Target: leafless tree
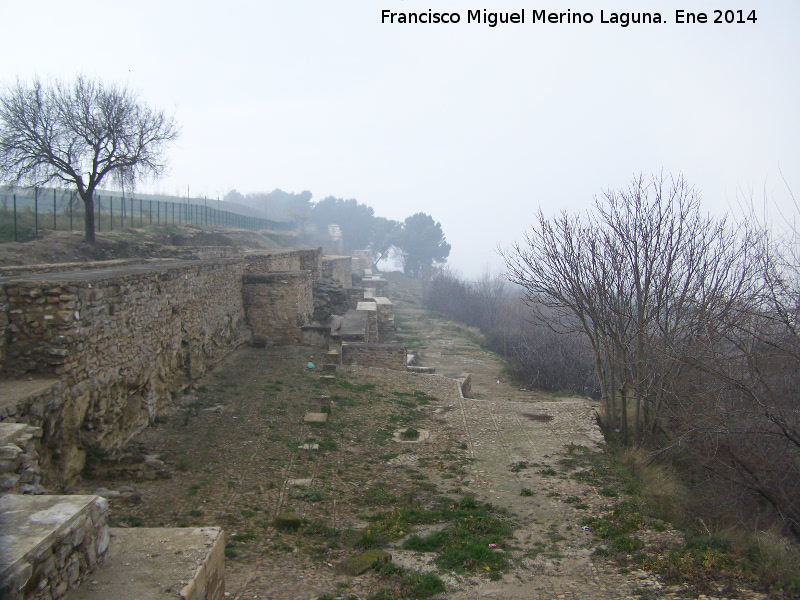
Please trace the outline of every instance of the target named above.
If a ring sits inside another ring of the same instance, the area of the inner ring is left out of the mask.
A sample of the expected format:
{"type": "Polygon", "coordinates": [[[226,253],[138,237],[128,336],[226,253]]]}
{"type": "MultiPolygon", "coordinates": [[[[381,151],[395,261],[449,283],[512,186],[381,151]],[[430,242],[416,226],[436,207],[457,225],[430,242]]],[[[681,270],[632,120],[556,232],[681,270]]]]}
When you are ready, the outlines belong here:
{"type": "Polygon", "coordinates": [[[85,208],[85,241],[95,243],[94,193],[106,177],[115,175],[128,182],[161,174],[165,167],[164,153],[167,145],[177,139],[179,130],[173,118],[143,103],[129,89],[78,76],[72,84],[59,81],[45,84],[37,78],[30,83],[19,81],[0,92],[0,181],[38,186],[50,182],[59,182],[75,186],[85,208]]]}
{"type": "Polygon", "coordinates": [[[547,311],[548,321],[566,332],[581,331],[589,341],[595,357],[595,366],[605,404],[606,430],[620,429],[623,443],[636,443],[664,431],[662,408],[676,381],[680,380],[685,363],[675,356],[676,348],[687,351],[702,328],[704,321],[731,306],[756,275],[752,266],[753,247],[747,235],[726,226],[725,222],[700,214],[698,193],[680,177],[638,177],[626,189],[605,191],[585,216],[562,214],[550,220],[540,211],[524,242],[504,253],[509,279],[524,288],[529,305],[538,312],[547,311]]]}

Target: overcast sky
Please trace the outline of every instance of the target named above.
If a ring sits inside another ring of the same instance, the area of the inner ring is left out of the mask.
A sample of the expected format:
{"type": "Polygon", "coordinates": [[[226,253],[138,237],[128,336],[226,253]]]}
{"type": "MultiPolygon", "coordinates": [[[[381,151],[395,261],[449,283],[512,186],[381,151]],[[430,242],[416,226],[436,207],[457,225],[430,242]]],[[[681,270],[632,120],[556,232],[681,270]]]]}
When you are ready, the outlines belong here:
{"type": "Polygon", "coordinates": [[[216,198],[235,188],[241,192],[310,190],[317,201],[329,195],[356,199],[373,207],[377,215],[400,220],[420,210],[439,220],[452,247],[450,263],[467,277],[501,268],[494,248],[519,240],[536,209],[582,211],[604,188],[624,186],[636,172],[681,172],[701,190],[705,209],[719,215],[731,210],[740,191],[776,202],[786,212],[792,201],[780,172],[800,199],[800,0],[754,0],[738,5],[746,19],[755,10],[756,23],[714,25],[714,9],[732,4],[726,1],[680,0],[509,1],[505,0],[351,0],[170,1],[0,0],[0,83],[33,76],[71,78],[78,72],[131,86],[148,103],[175,113],[183,136],[170,150],[170,171],[161,181],[140,187],[141,191],[202,195],[216,198]],[[383,9],[395,12],[459,12],[459,24],[382,24],[383,9]],[[612,11],[659,11],[666,23],[622,26],[601,22],[601,9],[607,21],[612,11]],[[492,26],[467,22],[467,11],[482,10],[525,13],[526,23],[492,26]],[[531,23],[533,10],[592,12],[593,24],[531,23]],[[709,24],[679,25],[674,13],[679,10],[709,13],[709,24]]]}

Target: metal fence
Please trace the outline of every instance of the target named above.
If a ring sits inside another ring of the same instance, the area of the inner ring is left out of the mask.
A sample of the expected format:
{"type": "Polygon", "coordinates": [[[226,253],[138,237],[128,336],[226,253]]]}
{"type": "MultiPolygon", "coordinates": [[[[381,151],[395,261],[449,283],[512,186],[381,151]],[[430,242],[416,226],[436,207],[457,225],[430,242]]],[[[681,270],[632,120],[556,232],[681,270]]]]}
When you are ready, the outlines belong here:
{"type": "MultiPolygon", "coordinates": [[[[295,228],[295,223],[270,220],[223,209],[225,202],[196,198],[189,198],[181,200],[149,197],[124,197],[112,194],[94,194],[96,232],[102,232],[138,228],[190,225],[202,227],[225,227],[254,230],[289,230],[295,228]]],[[[84,231],[84,205],[75,191],[49,188],[30,191],[26,190],[13,193],[0,193],[0,241],[26,241],[38,235],[40,230],[49,229],[53,230],[84,231]]]]}

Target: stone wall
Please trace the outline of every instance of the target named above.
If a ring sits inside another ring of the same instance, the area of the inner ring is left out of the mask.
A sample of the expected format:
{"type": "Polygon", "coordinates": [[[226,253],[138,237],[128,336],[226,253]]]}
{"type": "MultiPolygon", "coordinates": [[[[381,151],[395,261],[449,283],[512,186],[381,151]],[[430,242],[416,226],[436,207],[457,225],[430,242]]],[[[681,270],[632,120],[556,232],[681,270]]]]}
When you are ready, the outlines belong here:
{"type": "Polygon", "coordinates": [[[42,475],[38,461],[39,456],[38,449],[39,440],[42,436],[41,428],[25,424],[9,423],[0,423],[0,493],[41,493],[45,490],[40,484],[42,475]]]}
{"type": "Polygon", "coordinates": [[[353,254],[356,264],[354,268],[360,271],[363,275],[363,271],[367,269],[372,269],[372,253],[368,250],[354,250],[353,254]]]}
{"type": "Polygon", "coordinates": [[[252,342],[257,345],[291,343],[302,343],[301,327],[309,322],[313,313],[312,282],[310,270],[289,272],[258,274],[246,274],[242,275],[241,295],[248,322],[252,331],[252,342]]]}
{"type": "MultiPolygon", "coordinates": [[[[0,374],[6,377],[55,377],[48,389],[10,401],[0,397],[0,420],[23,422],[42,427],[44,434],[40,453],[48,487],[71,483],[83,467],[86,449],[94,447],[107,452],[122,445],[171,403],[171,396],[208,367],[251,338],[243,303],[242,274],[292,263],[315,266],[319,261],[319,249],[203,261],[150,263],[106,269],[0,279],[0,324],[3,328],[0,374]]],[[[299,275],[272,278],[278,290],[272,295],[270,311],[282,319],[261,336],[300,341],[300,326],[311,309],[311,270],[299,275]],[[294,282],[285,287],[283,280],[294,282]]]]}
{"type": "Polygon", "coordinates": [[[388,298],[382,297],[375,297],[374,300],[377,306],[377,323],[378,335],[382,338],[391,337],[394,332],[394,308],[393,304],[388,298]]]}
{"type": "Polygon", "coordinates": [[[357,306],[356,310],[366,312],[367,316],[366,341],[369,342],[378,342],[377,306],[375,302],[365,301],[361,301],[357,306]]]}
{"type": "Polygon", "coordinates": [[[0,598],[11,600],[48,600],[60,598],[90,572],[102,559],[109,545],[109,532],[106,522],[108,507],[106,500],[96,496],[23,496],[9,494],[0,496],[0,513],[7,517],[0,525],[3,535],[5,560],[0,566],[0,598]]]}
{"type": "Polygon", "coordinates": [[[249,273],[285,272],[298,271],[311,271],[313,280],[322,277],[322,248],[314,248],[276,252],[261,252],[242,255],[245,261],[244,272],[249,273]]]}
{"type": "Polygon", "coordinates": [[[342,343],[342,363],[346,365],[355,365],[381,368],[401,371],[405,369],[407,352],[405,344],[382,344],[360,343],[342,343]]]}
{"type": "Polygon", "coordinates": [[[322,277],[333,279],[339,282],[342,287],[350,287],[353,285],[352,280],[352,269],[353,259],[348,256],[326,256],[322,258],[322,277]]]}

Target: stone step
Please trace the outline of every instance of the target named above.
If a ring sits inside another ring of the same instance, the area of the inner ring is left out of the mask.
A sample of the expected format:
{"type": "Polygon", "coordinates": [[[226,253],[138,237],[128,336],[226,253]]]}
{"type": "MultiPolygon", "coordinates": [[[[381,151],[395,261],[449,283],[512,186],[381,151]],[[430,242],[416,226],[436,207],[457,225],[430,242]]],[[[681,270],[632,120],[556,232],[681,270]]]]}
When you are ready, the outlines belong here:
{"type": "Polygon", "coordinates": [[[189,600],[222,600],[224,596],[224,533],[217,527],[197,528],[111,528],[110,545],[103,565],[96,570],[92,577],[84,579],[80,586],[68,593],[64,600],[95,600],[99,598],[135,598],[139,600],[154,600],[171,597],[189,600]]]}
{"type": "Polygon", "coordinates": [[[56,496],[46,495],[37,496],[8,494],[0,496],[0,581],[0,598],[12,600],[22,600],[30,596],[25,590],[32,590],[44,597],[60,597],[93,570],[106,553],[109,545],[109,530],[106,523],[108,504],[105,499],[91,495],[56,496]]]}
{"type": "Polygon", "coordinates": [[[307,412],[304,417],[304,422],[311,424],[325,424],[328,419],[328,413],[320,412],[307,412]]]}
{"type": "Polygon", "coordinates": [[[408,365],[407,367],[407,371],[415,373],[431,374],[435,373],[435,367],[427,367],[408,365]]]}

